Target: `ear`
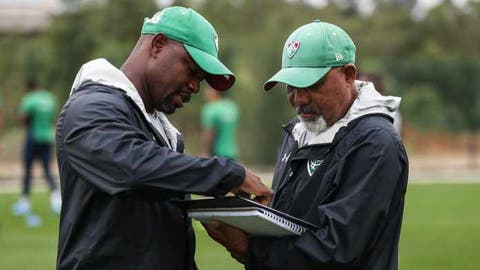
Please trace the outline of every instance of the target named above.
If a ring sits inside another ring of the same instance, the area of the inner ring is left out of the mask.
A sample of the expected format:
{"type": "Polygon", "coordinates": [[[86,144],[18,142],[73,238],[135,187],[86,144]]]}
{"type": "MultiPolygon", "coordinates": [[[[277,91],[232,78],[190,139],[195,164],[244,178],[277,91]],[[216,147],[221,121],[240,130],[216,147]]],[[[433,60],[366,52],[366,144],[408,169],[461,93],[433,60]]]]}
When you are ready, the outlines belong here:
{"type": "Polygon", "coordinates": [[[355,80],[356,80],[357,70],[356,66],[353,64],[348,64],[343,67],[345,76],[345,80],[350,84],[354,84],[355,80]]]}
{"type": "Polygon", "coordinates": [[[153,57],[153,58],[157,58],[161,51],[165,49],[166,48],[168,44],[168,40],[166,36],[160,32],[153,37],[151,44],[150,52],[153,57]]]}

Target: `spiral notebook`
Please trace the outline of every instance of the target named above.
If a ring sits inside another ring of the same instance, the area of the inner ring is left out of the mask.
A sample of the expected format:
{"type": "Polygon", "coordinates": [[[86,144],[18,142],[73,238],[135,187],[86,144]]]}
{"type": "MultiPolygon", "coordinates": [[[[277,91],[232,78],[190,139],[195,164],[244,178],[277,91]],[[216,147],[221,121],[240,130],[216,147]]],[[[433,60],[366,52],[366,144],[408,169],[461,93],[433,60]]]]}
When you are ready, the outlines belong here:
{"type": "Polygon", "coordinates": [[[214,221],[220,221],[240,229],[250,235],[255,236],[283,236],[300,235],[309,230],[314,230],[319,229],[314,225],[279,211],[260,204],[254,201],[240,197],[224,197],[222,198],[214,198],[191,200],[177,201],[176,204],[187,212],[189,217],[207,223],[214,221]]]}

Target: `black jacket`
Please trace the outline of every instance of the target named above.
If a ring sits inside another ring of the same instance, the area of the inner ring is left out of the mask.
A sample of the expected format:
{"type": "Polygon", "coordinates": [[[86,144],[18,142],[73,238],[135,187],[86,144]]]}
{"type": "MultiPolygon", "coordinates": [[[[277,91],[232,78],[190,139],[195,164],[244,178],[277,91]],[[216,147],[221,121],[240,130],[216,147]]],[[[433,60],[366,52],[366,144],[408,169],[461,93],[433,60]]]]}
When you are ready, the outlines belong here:
{"type": "Polygon", "coordinates": [[[183,215],[181,211],[170,202],[188,197],[187,193],[211,195],[224,194],[242,183],[245,173],[243,167],[225,158],[204,159],[182,154],[183,142],[178,143],[177,152],[167,148],[164,140],[150,125],[134,102],[121,90],[97,84],[90,84],[75,92],[66,103],[57,123],[56,142],[63,203],[60,222],[57,269],[164,269],[194,269],[194,238],[190,220],[183,215]]]}
{"type": "Polygon", "coordinates": [[[249,240],[249,252],[246,265],[248,270],[283,269],[320,269],[325,270],[344,269],[393,270],[398,269],[398,247],[408,175],[408,162],[406,153],[399,137],[388,118],[383,115],[365,115],[351,122],[337,132],[332,143],[305,146],[299,149],[292,135],[292,128],[299,120],[294,120],[286,126],[282,138],[273,184],[273,188],[276,192],[272,207],[317,225],[320,229],[316,231],[310,231],[299,237],[269,238],[253,238],[249,240]]]}

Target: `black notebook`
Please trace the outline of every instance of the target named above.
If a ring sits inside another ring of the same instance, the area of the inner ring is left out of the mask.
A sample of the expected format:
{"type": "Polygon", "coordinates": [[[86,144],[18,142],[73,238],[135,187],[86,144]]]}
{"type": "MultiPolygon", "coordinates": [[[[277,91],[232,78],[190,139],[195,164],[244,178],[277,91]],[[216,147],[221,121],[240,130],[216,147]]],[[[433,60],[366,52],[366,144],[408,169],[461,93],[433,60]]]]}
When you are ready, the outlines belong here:
{"type": "Polygon", "coordinates": [[[309,230],[318,230],[317,226],[279,211],[242,197],[224,197],[220,198],[213,198],[190,200],[177,201],[176,204],[187,212],[189,217],[207,223],[214,221],[220,221],[240,229],[250,235],[255,236],[279,236],[300,235],[309,230]]]}

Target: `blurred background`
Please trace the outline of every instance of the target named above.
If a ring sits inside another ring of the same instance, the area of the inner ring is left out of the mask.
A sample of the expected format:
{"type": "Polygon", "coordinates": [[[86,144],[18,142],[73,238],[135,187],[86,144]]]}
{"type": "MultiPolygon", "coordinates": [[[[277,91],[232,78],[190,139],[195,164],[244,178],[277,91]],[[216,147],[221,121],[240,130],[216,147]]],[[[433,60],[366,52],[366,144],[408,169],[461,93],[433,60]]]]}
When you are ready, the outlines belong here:
{"type": "MultiPolygon", "coordinates": [[[[271,180],[282,125],[295,115],[288,105],[284,87],[278,86],[269,92],[262,91],[263,82],[280,68],[282,47],[289,34],[298,27],[316,19],[337,24],[348,32],[357,46],[357,65],[360,73],[376,83],[376,88],[385,94],[403,97],[401,105],[402,124],[401,133],[409,156],[411,169],[400,251],[400,269],[480,269],[480,261],[477,254],[480,245],[480,156],[480,2],[464,0],[176,0],[0,0],[0,109],[3,121],[0,137],[0,269],[54,269],[59,217],[48,210],[48,195],[39,166],[35,167],[32,202],[37,213],[44,218],[42,225],[31,229],[21,218],[11,216],[11,205],[18,197],[22,172],[20,160],[24,137],[24,130],[18,120],[20,100],[25,93],[25,82],[32,78],[55,94],[61,107],[67,98],[76,73],[83,63],[95,58],[104,57],[119,68],[135,45],[144,18],[152,16],[157,10],[170,5],[180,5],[194,8],[214,25],[219,35],[219,57],[237,76],[237,82],[227,96],[238,104],[241,116],[238,134],[240,161],[256,169],[267,183],[271,180]]],[[[202,146],[198,136],[201,132],[200,112],[205,100],[202,94],[193,97],[188,105],[169,117],[185,135],[187,153],[200,154],[202,146]]],[[[198,228],[199,243],[197,257],[201,269],[241,269],[240,265],[198,228]]],[[[52,164],[54,174],[58,175],[56,164],[52,164]]]]}

